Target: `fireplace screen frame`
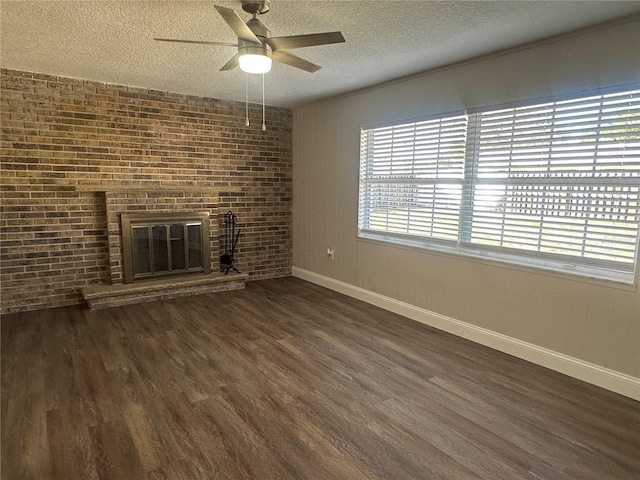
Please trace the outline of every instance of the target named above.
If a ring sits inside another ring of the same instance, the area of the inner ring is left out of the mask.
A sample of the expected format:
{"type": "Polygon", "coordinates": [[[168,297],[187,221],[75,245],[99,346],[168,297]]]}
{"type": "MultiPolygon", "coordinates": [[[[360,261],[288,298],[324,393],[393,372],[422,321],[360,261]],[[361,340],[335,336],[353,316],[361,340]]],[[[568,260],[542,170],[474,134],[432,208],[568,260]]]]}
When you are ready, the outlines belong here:
{"type": "Polygon", "coordinates": [[[148,212],[137,214],[121,214],[124,279],[124,283],[131,283],[141,280],[147,280],[176,275],[198,273],[209,274],[211,269],[210,249],[209,211],[203,211],[193,212],[168,213],[162,212],[148,212]],[[134,241],[133,228],[149,228],[149,272],[134,272],[134,241]],[[165,227],[166,242],[167,247],[167,269],[158,271],[155,267],[152,231],[156,227],[165,227]],[[184,244],[183,259],[185,268],[173,268],[172,261],[172,242],[180,239],[171,237],[171,228],[176,225],[182,225],[184,234],[182,238],[184,244]],[[190,259],[188,226],[199,225],[201,230],[199,235],[201,256],[200,265],[190,266],[190,259]]]}

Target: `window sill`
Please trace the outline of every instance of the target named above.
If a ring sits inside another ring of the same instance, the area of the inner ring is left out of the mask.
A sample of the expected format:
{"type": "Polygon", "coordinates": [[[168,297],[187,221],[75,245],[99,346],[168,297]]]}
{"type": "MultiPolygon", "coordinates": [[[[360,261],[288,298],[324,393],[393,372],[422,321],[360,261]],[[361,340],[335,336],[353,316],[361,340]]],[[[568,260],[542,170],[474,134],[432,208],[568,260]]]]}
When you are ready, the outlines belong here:
{"type": "Polygon", "coordinates": [[[483,264],[493,268],[499,268],[518,271],[541,276],[558,278],[569,281],[584,283],[628,291],[637,291],[637,278],[632,282],[608,278],[602,278],[582,272],[561,271],[541,265],[525,265],[502,259],[490,257],[486,254],[464,251],[445,245],[427,245],[423,243],[410,241],[402,242],[387,237],[383,234],[377,235],[369,233],[365,235],[359,234],[356,241],[367,243],[432,255],[453,258],[458,261],[463,261],[483,264]]]}

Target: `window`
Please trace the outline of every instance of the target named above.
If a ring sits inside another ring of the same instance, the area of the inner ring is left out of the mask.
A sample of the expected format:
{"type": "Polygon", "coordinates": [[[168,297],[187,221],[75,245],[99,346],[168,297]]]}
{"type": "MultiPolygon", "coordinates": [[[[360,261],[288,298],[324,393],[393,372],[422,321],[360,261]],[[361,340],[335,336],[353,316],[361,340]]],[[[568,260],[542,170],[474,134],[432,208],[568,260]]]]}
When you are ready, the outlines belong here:
{"type": "Polygon", "coordinates": [[[637,259],[640,222],[640,90],[460,115],[362,130],[359,217],[359,236],[420,246],[629,283],[633,283],[637,259]]]}

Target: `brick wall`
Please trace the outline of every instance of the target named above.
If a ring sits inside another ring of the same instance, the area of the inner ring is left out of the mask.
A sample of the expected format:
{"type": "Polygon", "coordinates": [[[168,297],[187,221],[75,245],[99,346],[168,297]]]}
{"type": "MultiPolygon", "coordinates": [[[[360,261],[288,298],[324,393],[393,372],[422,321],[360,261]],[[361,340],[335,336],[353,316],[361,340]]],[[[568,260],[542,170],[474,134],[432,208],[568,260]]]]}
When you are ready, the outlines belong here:
{"type": "Polygon", "coordinates": [[[237,252],[237,266],[252,279],[271,278],[290,274],[292,258],[291,222],[292,188],[291,111],[282,108],[266,107],[267,132],[260,129],[261,108],[252,105],[249,113],[255,125],[244,127],[244,103],[188,96],[164,92],[64,78],[41,74],[2,69],[0,107],[2,135],[1,153],[0,270],[2,313],[67,305],[83,302],[79,290],[86,285],[109,282],[108,234],[104,191],[139,189],[183,191],[187,198],[192,191],[209,192],[218,199],[218,227],[221,232],[223,215],[228,209],[237,214],[242,233],[237,252]]]}

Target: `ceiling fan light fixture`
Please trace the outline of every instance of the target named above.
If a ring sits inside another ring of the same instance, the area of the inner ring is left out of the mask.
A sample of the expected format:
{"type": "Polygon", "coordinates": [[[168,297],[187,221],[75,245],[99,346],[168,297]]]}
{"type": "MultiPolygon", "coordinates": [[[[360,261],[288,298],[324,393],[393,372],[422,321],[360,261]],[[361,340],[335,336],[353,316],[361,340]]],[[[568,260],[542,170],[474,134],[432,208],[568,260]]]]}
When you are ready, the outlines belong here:
{"type": "Polygon", "coordinates": [[[263,74],[268,72],[271,70],[272,60],[269,56],[261,54],[248,54],[241,55],[238,60],[240,68],[244,72],[252,74],[263,74]]]}

